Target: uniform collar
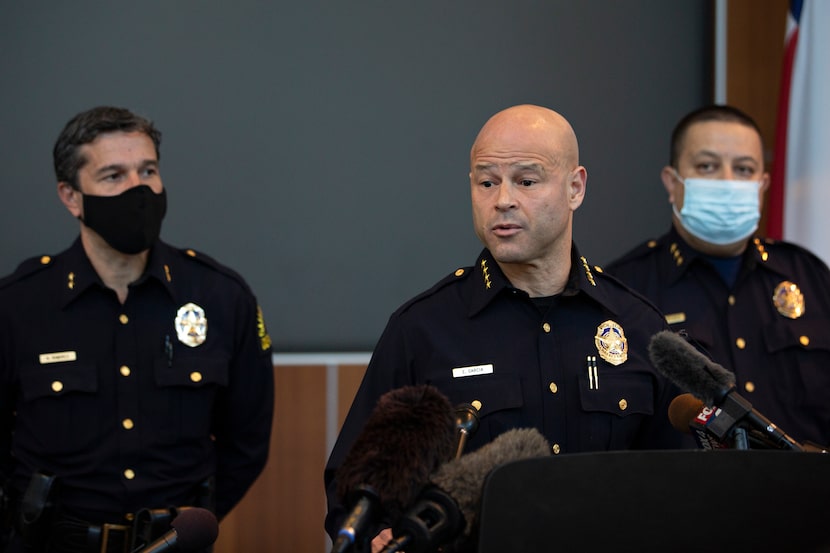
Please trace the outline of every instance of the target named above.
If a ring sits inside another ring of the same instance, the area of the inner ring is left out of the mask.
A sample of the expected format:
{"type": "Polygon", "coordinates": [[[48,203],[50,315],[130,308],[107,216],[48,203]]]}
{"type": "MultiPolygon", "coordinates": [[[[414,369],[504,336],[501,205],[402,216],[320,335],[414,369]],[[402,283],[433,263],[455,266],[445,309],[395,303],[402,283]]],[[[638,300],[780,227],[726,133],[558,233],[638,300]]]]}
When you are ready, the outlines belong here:
{"type": "MultiPolygon", "coordinates": [[[[670,285],[683,277],[688,269],[696,263],[709,263],[705,255],[699,252],[686,243],[672,225],[671,230],[653,245],[659,244],[665,251],[661,254],[664,258],[663,262],[668,264],[671,268],[670,273],[670,285]]],[[[786,274],[786,268],[782,261],[767,250],[767,245],[773,242],[755,237],[750,240],[742,256],[739,280],[740,275],[758,268],[765,268],[781,274],[786,274]]]]}
{"type": "MultiPolygon", "coordinates": [[[[61,257],[61,270],[64,275],[65,286],[62,301],[62,307],[67,306],[92,286],[107,288],[89,261],[79,236],[61,257]]],[[[176,297],[172,266],[172,249],[158,239],[151,250],[145,272],[133,285],[139,285],[150,279],[158,280],[172,297],[176,297]]]]}
{"type": "MultiPolygon", "coordinates": [[[[473,289],[469,312],[470,317],[474,316],[483,310],[500,294],[512,294],[527,298],[529,294],[513,286],[503,272],[489,250],[485,248],[479,256],[470,276],[473,289]]],[[[601,291],[597,289],[597,284],[593,272],[585,258],[580,255],[574,243],[571,252],[571,266],[567,283],[561,295],[566,296],[572,296],[584,292],[601,302],[603,295],[601,291]]]]}

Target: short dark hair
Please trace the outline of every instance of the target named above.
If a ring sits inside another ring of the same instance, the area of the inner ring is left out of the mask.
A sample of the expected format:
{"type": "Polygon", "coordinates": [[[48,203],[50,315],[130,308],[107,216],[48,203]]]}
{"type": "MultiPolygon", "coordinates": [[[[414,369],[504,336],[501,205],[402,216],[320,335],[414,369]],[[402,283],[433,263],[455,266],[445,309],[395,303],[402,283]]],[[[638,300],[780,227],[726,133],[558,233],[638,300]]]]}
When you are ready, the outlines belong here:
{"type": "Polygon", "coordinates": [[[99,106],[77,114],[66,125],[60,134],[53,148],[53,160],[55,172],[58,182],[68,182],[74,189],[79,189],[77,178],[78,171],[89,161],[80,153],[80,147],[94,141],[99,135],[114,132],[140,132],[146,134],[154,143],[157,158],[160,158],[161,132],[155,128],[152,122],[123,108],[104,106],[99,106]]]}
{"type": "Polygon", "coordinates": [[[712,121],[733,122],[748,126],[755,130],[763,142],[760,128],[754,120],[744,112],[732,106],[714,104],[702,107],[687,114],[678,122],[673,131],[671,139],[670,162],[671,167],[677,168],[678,160],[685,136],[688,130],[693,124],[712,121]]]}

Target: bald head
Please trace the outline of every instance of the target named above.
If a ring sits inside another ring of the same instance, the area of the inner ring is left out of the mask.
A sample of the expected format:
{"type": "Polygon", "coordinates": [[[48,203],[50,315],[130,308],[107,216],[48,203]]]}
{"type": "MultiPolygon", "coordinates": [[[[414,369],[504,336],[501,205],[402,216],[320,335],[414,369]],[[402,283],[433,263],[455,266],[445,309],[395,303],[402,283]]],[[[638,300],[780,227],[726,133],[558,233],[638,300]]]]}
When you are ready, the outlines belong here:
{"type": "Polygon", "coordinates": [[[471,149],[471,161],[476,159],[482,152],[497,152],[504,155],[508,155],[517,151],[533,151],[549,159],[554,166],[569,170],[578,165],[579,159],[577,138],[571,126],[565,118],[555,111],[535,105],[518,105],[506,109],[493,115],[481,129],[471,149]]]}

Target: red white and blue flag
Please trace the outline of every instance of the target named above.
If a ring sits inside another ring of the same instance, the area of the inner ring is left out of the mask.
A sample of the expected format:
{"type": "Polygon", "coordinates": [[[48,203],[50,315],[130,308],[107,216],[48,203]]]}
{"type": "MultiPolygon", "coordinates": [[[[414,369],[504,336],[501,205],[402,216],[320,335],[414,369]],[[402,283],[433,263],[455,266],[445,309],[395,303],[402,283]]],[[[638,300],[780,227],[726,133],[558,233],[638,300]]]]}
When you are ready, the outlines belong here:
{"type": "Polygon", "coordinates": [[[772,169],[767,226],[768,236],[794,242],[810,249],[826,262],[830,262],[830,0],[791,0],[787,29],[775,145],[775,156],[772,169]]]}

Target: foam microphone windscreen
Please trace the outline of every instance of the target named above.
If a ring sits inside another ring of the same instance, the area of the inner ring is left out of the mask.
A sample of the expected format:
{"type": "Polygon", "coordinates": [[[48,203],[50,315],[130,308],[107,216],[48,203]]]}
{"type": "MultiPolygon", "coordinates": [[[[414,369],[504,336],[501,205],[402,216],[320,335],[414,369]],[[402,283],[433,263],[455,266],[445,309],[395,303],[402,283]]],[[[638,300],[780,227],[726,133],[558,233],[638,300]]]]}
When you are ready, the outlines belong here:
{"type": "Polygon", "coordinates": [[[670,404],[668,410],[668,417],[673,427],[677,430],[687,434],[691,433],[690,421],[696,418],[704,406],[703,402],[691,394],[685,393],[674,398],[670,404]]]}
{"type": "Polygon", "coordinates": [[[377,495],[383,510],[392,521],[409,505],[433,472],[453,455],[455,436],[455,420],[454,409],[446,396],[430,385],[417,385],[394,389],[382,395],[337,472],[337,494],[343,503],[348,505],[352,492],[368,485],[377,495]]]}
{"type": "Polygon", "coordinates": [[[208,509],[192,507],[180,511],[170,524],[177,532],[177,542],[179,550],[184,552],[201,550],[208,547],[214,543],[218,536],[219,529],[217,520],[214,514],[208,509]]]}
{"type": "Polygon", "coordinates": [[[716,405],[735,384],[734,374],[723,367],[713,362],[697,350],[683,338],[672,331],[664,330],[652,336],[648,349],[650,360],[658,371],[680,388],[695,395],[707,405],[716,405]]]}

